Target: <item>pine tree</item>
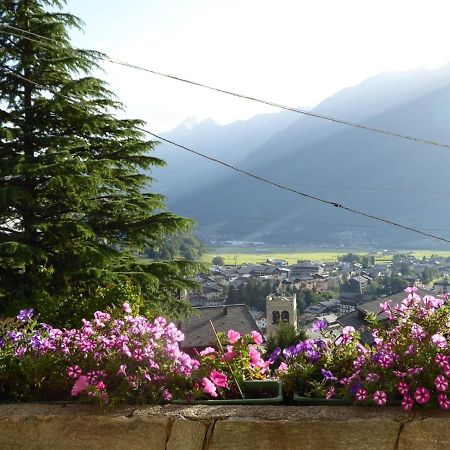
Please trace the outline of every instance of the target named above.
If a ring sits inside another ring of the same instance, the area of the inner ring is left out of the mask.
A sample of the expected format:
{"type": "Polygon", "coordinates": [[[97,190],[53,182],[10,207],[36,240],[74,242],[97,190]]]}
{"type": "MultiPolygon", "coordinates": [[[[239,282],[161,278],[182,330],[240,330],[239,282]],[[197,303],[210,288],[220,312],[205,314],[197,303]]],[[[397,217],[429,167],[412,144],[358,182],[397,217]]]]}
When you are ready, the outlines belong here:
{"type": "Polygon", "coordinates": [[[143,171],[165,164],[148,153],[155,145],[138,129],[144,125],[142,121],[116,118],[115,113],[122,109],[122,105],[103,81],[93,76],[103,55],[92,51],[71,48],[68,32],[71,28],[81,28],[81,20],[62,11],[64,0],[2,0],[0,7],[0,315],[14,314],[19,307],[30,306],[37,308],[45,318],[61,323],[70,322],[72,317],[94,311],[105,300],[104,290],[119,289],[124,286],[142,300],[144,309],[172,314],[185,312],[186,304],[175,299],[174,293],[190,285],[189,278],[198,268],[187,261],[155,261],[143,264],[134,257],[136,253],[152,246],[166,235],[187,230],[191,226],[189,221],[165,211],[163,198],[144,189],[150,181],[143,171]]]}

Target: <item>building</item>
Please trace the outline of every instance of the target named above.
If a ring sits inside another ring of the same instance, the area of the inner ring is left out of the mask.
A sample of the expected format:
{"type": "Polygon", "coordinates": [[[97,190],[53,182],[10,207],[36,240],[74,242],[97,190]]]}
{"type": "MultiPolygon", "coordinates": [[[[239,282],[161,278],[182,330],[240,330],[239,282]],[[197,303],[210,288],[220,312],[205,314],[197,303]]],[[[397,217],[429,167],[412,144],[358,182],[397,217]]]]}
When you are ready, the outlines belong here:
{"type": "Polygon", "coordinates": [[[290,324],[297,330],[297,308],[296,293],[291,296],[283,296],[269,295],[266,299],[267,334],[269,337],[274,335],[281,324],[290,324]]]}

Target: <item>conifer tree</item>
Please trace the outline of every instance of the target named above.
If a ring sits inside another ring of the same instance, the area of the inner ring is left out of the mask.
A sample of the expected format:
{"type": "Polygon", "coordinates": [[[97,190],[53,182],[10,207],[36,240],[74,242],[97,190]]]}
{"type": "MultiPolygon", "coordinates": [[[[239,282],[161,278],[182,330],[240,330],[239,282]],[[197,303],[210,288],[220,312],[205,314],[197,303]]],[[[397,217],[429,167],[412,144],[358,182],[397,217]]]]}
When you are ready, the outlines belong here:
{"type": "Polygon", "coordinates": [[[115,113],[122,109],[122,105],[103,81],[93,76],[103,55],[93,51],[73,49],[68,35],[70,28],[81,28],[80,19],[62,11],[65,0],[1,0],[0,5],[0,315],[14,314],[20,307],[31,306],[39,310],[45,319],[67,324],[74,317],[89,313],[109,302],[119,301],[110,292],[124,292],[141,300],[144,309],[171,314],[184,312],[186,305],[175,298],[174,293],[189,286],[189,278],[198,268],[188,261],[155,261],[143,264],[133,256],[145,248],[150,248],[165,235],[185,231],[190,225],[189,221],[165,211],[163,197],[144,191],[150,180],[143,171],[164,163],[148,154],[155,145],[138,129],[144,125],[142,121],[118,119],[115,113]]]}

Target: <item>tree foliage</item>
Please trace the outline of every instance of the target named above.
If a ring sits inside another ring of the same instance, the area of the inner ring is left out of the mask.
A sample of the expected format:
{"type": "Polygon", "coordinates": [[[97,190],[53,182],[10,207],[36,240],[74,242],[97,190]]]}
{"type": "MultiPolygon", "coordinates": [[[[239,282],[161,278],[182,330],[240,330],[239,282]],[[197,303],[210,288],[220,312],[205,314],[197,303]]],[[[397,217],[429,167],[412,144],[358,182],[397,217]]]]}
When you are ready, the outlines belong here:
{"type": "Polygon", "coordinates": [[[194,265],[182,260],[156,261],[145,264],[136,261],[134,254],[159,244],[162,237],[189,229],[190,222],[165,210],[163,197],[144,191],[149,179],[143,172],[151,167],[164,165],[162,161],[149,155],[156,143],[148,140],[139,128],[144,124],[140,120],[119,119],[114,115],[123,107],[103,81],[93,76],[102,55],[93,51],[72,49],[68,35],[69,28],[80,28],[80,19],[61,11],[65,1],[55,0],[2,0],[0,11],[0,154],[0,314],[13,314],[19,307],[34,306],[57,322],[66,323],[85,305],[98,289],[114,289],[121,285],[131,285],[144,300],[144,309],[180,314],[187,307],[174,297],[174,292],[190,285],[188,276],[198,270],[194,265]],[[49,38],[29,40],[28,32],[49,38]],[[12,30],[9,25],[26,31],[12,30]]]}

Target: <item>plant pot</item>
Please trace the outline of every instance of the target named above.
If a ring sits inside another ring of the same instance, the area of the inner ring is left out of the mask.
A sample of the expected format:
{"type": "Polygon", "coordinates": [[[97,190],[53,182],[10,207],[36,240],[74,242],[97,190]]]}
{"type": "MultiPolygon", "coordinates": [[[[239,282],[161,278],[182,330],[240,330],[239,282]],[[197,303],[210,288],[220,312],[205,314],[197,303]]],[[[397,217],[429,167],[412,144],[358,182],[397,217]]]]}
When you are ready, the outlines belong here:
{"type": "Polygon", "coordinates": [[[185,404],[218,405],[237,405],[235,404],[250,405],[277,404],[283,403],[282,384],[281,380],[249,380],[242,383],[242,387],[245,397],[246,398],[224,399],[204,399],[194,400],[189,402],[185,400],[177,399],[172,401],[172,404],[185,404]],[[263,392],[266,395],[262,397],[263,392]]]}
{"type": "Polygon", "coordinates": [[[334,398],[329,399],[323,398],[306,397],[298,395],[299,394],[294,393],[293,399],[296,405],[309,406],[350,406],[354,404],[354,402],[350,400],[346,399],[334,398]]]}

